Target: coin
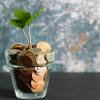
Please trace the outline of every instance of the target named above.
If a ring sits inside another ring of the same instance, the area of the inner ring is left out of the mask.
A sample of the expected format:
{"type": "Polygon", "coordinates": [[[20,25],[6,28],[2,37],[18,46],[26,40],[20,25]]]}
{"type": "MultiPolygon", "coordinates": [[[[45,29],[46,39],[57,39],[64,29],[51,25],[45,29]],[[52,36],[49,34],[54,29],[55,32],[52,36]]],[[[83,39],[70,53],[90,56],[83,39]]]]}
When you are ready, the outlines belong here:
{"type": "Polygon", "coordinates": [[[12,49],[23,50],[24,48],[24,44],[20,43],[16,43],[12,45],[11,48],[12,49]]]}
{"type": "Polygon", "coordinates": [[[39,81],[37,82],[31,81],[31,87],[32,85],[31,91],[35,93],[41,92],[44,88],[45,84],[45,82],[43,81],[39,81]]]}
{"type": "Polygon", "coordinates": [[[27,51],[29,51],[35,54],[37,54],[41,53],[41,49],[39,48],[32,48],[27,51]]]}
{"type": "Polygon", "coordinates": [[[20,80],[26,82],[32,81],[31,80],[31,75],[26,75],[28,76],[24,75],[21,75],[20,73],[19,78],[20,80]]]}
{"type": "Polygon", "coordinates": [[[34,70],[34,66],[33,68],[21,68],[20,71],[21,74],[27,76],[27,75],[31,75],[34,70]]]}
{"type": "Polygon", "coordinates": [[[19,65],[28,66],[28,67],[33,66],[36,64],[36,60],[35,56],[32,52],[25,50],[26,51],[21,51],[23,52],[19,53],[17,58],[18,62],[19,65]]]}
{"type": "Polygon", "coordinates": [[[38,54],[36,58],[36,63],[39,65],[45,65],[47,62],[44,57],[44,54],[42,53],[40,54],[38,54]]]}
{"type": "Polygon", "coordinates": [[[47,67],[46,66],[44,67],[35,67],[35,70],[38,75],[45,75],[45,74],[47,71],[47,67]]]}
{"type": "Polygon", "coordinates": [[[20,50],[14,49],[9,49],[9,55],[14,55],[20,52],[20,50]]]}
{"type": "Polygon", "coordinates": [[[17,61],[15,60],[9,60],[9,64],[10,63],[14,65],[17,65],[17,61]]]}
{"type": "Polygon", "coordinates": [[[55,52],[48,52],[50,53],[46,53],[46,59],[49,63],[50,62],[54,61],[55,57],[55,52]]]}
{"type": "Polygon", "coordinates": [[[50,44],[44,41],[42,42],[37,43],[37,48],[40,48],[41,49],[43,53],[47,53],[45,52],[51,51],[51,47],[50,44]]]}
{"type": "Polygon", "coordinates": [[[37,86],[36,82],[33,80],[31,80],[31,85],[34,90],[37,86]]]}
{"type": "Polygon", "coordinates": [[[32,48],[36,48],[36,45],[32,45],[32,48]]]}
{"type": "MultiPolygon", "coordinates": [[[[30,44],[25,44],[25,50],[31,49],[30,48],[30,44]]],[[[32,45],[32,48],[36,48],[36,45],[32,45]]]]}
{"type": "Polygon", "coordinates": [[[32,78],[35,82],[40,81],[44,79],[44,76],[42,75],[38,75],[34,72],[32,72],[32,78]]]}
{"type": "Polygon", "coordinates": [[[20,51],[21,50],[14,49],[10,49],[9,52],[9,58],[10,58],[9,62],[12,64],[17,65],[17,56],[20,51]]]}

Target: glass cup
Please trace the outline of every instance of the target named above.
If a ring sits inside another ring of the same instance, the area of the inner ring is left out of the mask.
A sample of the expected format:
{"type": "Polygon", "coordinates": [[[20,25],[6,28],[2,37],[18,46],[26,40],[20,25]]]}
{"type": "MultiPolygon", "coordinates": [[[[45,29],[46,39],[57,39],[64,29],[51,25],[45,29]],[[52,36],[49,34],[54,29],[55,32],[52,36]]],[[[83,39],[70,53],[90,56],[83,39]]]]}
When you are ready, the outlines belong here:
{"type": "MultiPolygon", "coordinates": [[[[36,66],[32,67],[20,66],[12,64],[10,61],[9,52],[9,48],[7,51],[6,49],[6,53],[5,51],[7,65],[9,68],[10,73],[14,89],[16,97],[22,99],[36,99],[43,98],[46,96],[49,80],[49,78],[51,70],[51,63],[46,64],[46,66],[44,67],[36,66]],[[37,72],[40,71],[40,73],[37,72]]],[[[53,58],[54,55],[54,52],[51,52],[53,58]]]]}

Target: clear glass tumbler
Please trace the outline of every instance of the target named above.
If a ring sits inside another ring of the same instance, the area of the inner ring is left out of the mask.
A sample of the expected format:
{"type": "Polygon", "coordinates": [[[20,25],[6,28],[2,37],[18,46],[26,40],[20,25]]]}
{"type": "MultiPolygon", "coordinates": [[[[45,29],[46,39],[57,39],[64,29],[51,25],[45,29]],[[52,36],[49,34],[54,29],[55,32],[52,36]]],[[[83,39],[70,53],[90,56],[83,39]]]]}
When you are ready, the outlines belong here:
{"type": "Polygon", "coordinates": [[[9,50],[6,50],[5,55],[6,53],[6,59],[7,65],[9,68],[10,72],[13,85],[16,97],[22,99],[35,99],[44,98],[46,96],[49,80],[49,78],[51,70],[51,64],[47,64],[45,68],[44,67],[45,71],[45,74],[37,75],[39,74],[35,73],[35,70],[39,69],[37,70],[39,70],[42,68],[38,66],[31,67],[27,67],[23,66],[14,65],[10,63],[9,50]],[[36,88],[32,88],[33,85],[36,88]]]}

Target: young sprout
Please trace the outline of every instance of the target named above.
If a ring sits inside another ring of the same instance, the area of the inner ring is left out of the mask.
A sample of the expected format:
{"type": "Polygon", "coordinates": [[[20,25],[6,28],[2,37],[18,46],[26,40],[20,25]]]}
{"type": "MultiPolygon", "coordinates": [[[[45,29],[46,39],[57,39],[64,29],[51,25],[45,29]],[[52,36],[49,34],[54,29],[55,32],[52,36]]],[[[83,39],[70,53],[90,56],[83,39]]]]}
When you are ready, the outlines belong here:
{"type": "Polygon", "coordinates": [[[30,24],[38,18],[45,10],[43,7],[39,9],[40,10],[35,13],[34,14],[33,16],[30,12],[20,8],[15,9],[13,12],[13,15],[17,18],[11,19],[10,20],[11,24],[17,27],[22,30],[27,41],[27,44],[28,42],[30,49],[32,45],[31,40],[30,26],[30,24]],[[28,34],[25,30],[25,27],[28,27],[28,34]]]}

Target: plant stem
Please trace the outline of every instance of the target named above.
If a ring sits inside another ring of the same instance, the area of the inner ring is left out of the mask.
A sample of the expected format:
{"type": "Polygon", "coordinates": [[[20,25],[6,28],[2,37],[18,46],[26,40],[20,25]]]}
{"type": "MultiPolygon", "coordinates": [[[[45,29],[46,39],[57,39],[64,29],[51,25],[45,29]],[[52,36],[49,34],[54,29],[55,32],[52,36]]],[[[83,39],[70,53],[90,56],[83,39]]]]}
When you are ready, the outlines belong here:
{"type": "Polygon", "coordinates": [[[29,27],[29,42],[30,48],[32,48],[31,37],[30,26],[29,27]]]}
{"type": "Polygon", "coordinates": [[[23,28],[23,32],[25,37],[27,41],[27,43],[31,43],[30,42],[28,38],[24,29],[23,28]]]}

